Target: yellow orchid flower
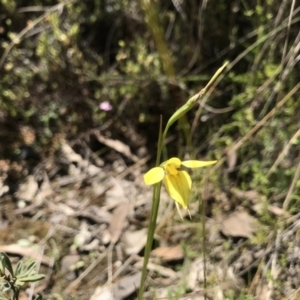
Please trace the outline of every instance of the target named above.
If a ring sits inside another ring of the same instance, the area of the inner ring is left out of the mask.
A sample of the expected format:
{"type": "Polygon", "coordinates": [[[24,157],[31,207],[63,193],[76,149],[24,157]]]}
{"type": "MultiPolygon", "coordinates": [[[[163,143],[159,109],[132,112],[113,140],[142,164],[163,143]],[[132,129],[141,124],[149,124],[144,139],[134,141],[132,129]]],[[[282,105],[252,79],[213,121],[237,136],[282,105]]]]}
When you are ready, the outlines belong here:
{"type": "Polygon", "coordinates": [[[144,181],[146,185],[152,185],[157,183],[163,180],[167,191],[173,200],[174,200],[179,212],[178,204],[180,204],[184,209],[188,209],[188,202],[192,185],[192,181],[189,175],[186,171],[180,169],[181,165],[188,168],[199,168],[214,164],[217,162],[215,161],[204,161],[192,160],[182,161],[178,158],[174,157],[161,164],[161,166],[150,169],[144,176],[144,181]]]}

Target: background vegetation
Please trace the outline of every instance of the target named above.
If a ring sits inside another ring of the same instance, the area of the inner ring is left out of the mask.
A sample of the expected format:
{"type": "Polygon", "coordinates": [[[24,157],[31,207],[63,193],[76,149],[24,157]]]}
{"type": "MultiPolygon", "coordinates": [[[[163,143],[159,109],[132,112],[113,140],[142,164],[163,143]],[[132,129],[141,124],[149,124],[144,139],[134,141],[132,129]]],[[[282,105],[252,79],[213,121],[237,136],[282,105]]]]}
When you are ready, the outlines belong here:
{"type": "MultiPolygon", "coordinates": [[[[75,144],[78,139],[85,139],[93,151],[102,153],[101,148],[91,137],[91,132],[98,128],[106,136],[123,141],[140,159],[148,153],[153,157],[148,166],[153,165],[160,114],[165,122],[173,112],[206,84],[212,74],[228,59],[231,63],[218,86],[211,90],[210,96],[189,114],[187,124],[173,129],[169,141],[169,155],[184,156],[193,155],[199,158],[222,160],[210,177],[214,185],[214,194],[226,193],[231,200],[229,205],[222,207],[222,203],[216,201],[211,214],[219,210],[232,211],[241,206],[252,213],[253,202],[237,197],[235,191],[255,191],[263,201],[264,210],[258,214],[259,220],[271,229],[280,225],[267,206],[279,207],[291,214],[298,213],[299,204],[300,176],[300,101],[299,97],[300,67],[300,35],[299,30],[300,8],[296,1],[255,1],[249,0],[223,1],[184,1],[108,0],[70,1],[38,0],[21,1],[1,0],[0,5],[0,158],[15,161],[24,159],[26,165],[35,165],[34,160],[47,158],[55,153],[57,137],[63,137],[75,144]],[[113,108],[109,111],[102,111],[98,105],[107,100],[113,108]]],[[[114,158],[104,153],[102,157],[108,164],[113,163],[114,158]]],[[[16,179],[22,174],[15,174],[16,179]]]]}

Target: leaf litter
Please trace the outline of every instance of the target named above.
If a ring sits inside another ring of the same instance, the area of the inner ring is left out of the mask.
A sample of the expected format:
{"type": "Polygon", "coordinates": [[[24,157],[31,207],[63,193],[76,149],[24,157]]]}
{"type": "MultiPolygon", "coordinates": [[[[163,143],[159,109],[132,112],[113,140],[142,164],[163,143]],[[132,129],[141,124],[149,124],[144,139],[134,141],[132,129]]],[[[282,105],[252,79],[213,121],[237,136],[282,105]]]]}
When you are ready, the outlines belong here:
{"type": "MultiPolygon", "coordinates": [[[[135,156],[128,146],[117,140],[108,139],[97,133],[100,142],[115,151],[116,162],[124,166],[123,155],[134,163],[117,173],[114,165],[110,168],[93,158],[88,159],[75,151],[65,139],[61,140],[58,157],[47,163],[47,170],[38,164],[41,176],[26,172],[19,182],[14,193],[10,194],[14,189],[6,183],[10,168],[14,165],[7,160],[1,172],[0,185],[2,193],[0,213],[0,251],[4,251],[11,255],[34,258],[43,264],[40,271],[48,275],[41,285],[43,291],[51,286],[51,292],[65,296],[67,292],[72,294],[74,299],[124,299],[132,294],[134,300],[138,288],[143,260],[142,255],[147,237],[147,228],[151,206],[152,192],[151,188],[144,186],[141,180],[142,174],[146,169],[142,166],[149,158],[135,156]],[[22,239],[34,242],[22,246],[16,242],[22,239]],[[127,179],[128,174],[134,178],[127,179]],[[51,268],[54,264],[59,268],[51,268]]],[[[271,234],[257,219],[260,211],[266,208],[276,216],[290,217],[277,207],[268,203],[255,191],[224,190],[217,194],[213,193],[213,186],[208,186],[206,201],[211,201],[208,213],[210,217],[206,223],[206,259],[203,258],[202,240],[197,203],[191,203],[193,220],[177,221],[169,198],[163,189],[162,194],[155,243],[148,266],[149,275],[152,281],[148,294],[149,299],[155,295],[168,295],[182,286],[184,291],[181,299],[198,298],[203,299],[204,272],[210,281],[206,294],[215,299],[224,299],[224,294],[244,287],[246,274],[256,271],[257,276],[262,276],[262,262],[278,266],[278,260],[272,256],[275,236],[271,236],[262,243],[256,245],[251,243],[259,231],[271,234]],[[239,207],[245,202],[249,203],[248,210],[244,210],[239,207]]],[[[295,247],[289,246],[289,242],[295,235],[300,226],[295,218],[290,221],[290,227],[280,233],[281,247],[287,252],[287,263],[296,266],[299,259],[295,247]]],[[[267,277],[263,277],[257,283],[253,282],[253,294],[262,299],[270,290],[271,284],[267,277]]],[[[291,276],[286,274],[300,274],[295,268],[286,270],[273,267],[274,277],[291,276]]],[[[299,279],[289,280],[296,286],[300,284],[299,279]]],[[[234,159],[229,168],[233,169],[235,165],[234,159]]],[[[296,238],[296,243],[300,249],[300,240],[296,238]]],[[[286,289],[291,291],[293,286],[287,285],[286,289]]]]}

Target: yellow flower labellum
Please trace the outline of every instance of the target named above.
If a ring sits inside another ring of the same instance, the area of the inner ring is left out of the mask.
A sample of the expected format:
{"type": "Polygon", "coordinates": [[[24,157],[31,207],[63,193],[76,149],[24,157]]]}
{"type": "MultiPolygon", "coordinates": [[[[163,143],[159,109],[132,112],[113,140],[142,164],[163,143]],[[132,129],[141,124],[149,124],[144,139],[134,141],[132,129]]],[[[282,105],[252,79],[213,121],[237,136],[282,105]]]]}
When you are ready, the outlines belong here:
{"type": "Polygon", "coordinates": [[[167,191],[171,197],[173,199],[179,203],[184,209],[188,209],[188,201],[190,194],[192,183],[191,179],[189,175],[186,171],[178,171],[177,175],[176,176],[170,175],[166,175],[164,178],[164,183],[167,191]]]}
{"type": "Polygon", "coordinates": [[[179,203],[184,209],[188,209],[188,203],[192,185],[192,181],[189,175],[186,171],[180,170],[180,166],[184,166],[188,168],[199,168],[211,165],[216,163],[216,161],[204,161],[192,160],[182,161],[178,158],[174,157],[163,163],[160,167],[156,167],[149,170],[144,176],[144,181],[146,185],[152,185],[159,182],[163,180],[167,191],[172,199],[176,201],[176,207],[179,203]]]}

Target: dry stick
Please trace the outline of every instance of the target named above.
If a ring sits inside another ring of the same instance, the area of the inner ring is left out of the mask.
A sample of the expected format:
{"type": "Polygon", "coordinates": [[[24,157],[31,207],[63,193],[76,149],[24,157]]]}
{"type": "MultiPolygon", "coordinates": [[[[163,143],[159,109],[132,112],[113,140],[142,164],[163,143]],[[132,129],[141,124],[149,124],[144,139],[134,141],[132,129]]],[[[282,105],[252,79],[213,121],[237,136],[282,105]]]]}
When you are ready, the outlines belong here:
{"type": "MultiPolygon", "coordinates": [[[[208,299],[207,298],[207,294],[206,292],[207,286],[207,272],[206,261],[207,257],[206,248],[206,223],[205,219],[206,213],[205,215],[206,209],[206,197],[204,197],[205,190],[204,192],[203,190],[202,197],[202,211],[201,215],[202,219],[202,243],[203,261],[203,276],[204,280],[203,282],[204,296],[204,300],[208,299]]],[[[207,187],[204,181],[204,189],[207,188],[207,187]]]]}
{"type": "Polygon", "coordinates": [[[66,288],[65,293],[65,294],[69,294],[73,288],[74,290],[78,285],[102,260],[107,256],[108,252],[113,250],[114,245],[112,242],[109,247],[101,254],[99,256],[83,273],[81,273],[79,277],[75,280],[66,288]]]}
{"type": "MultiPolygon", "coordinates": [[[[133,172],[134,170],[138,169],[148,161],[151,157],[149,155],[143,158],[142,158],[134,164],[131,166],[127,168],[122,172],[117,175],[117,176],[111,178],[118,180],[122,179],[133,172]]],[[[105,185],[107,183],[106,187],[102,190],[100,194],[98,194],[93,198],[91,200],[92,203],[98,196],[103,194],[104,193],[113,186],[113,182],[112,184],[110,179],[105,181],[104,181],[103,185],[105,185]]]]}
{"type": "MultiPolygon", "coordinates": [[[[299,162],[296,170],[291,184],[285,199],[283,203],[283,209],[286,210],[287,210],[289,204],[291,199],[292,194],[294,190],[296,184],[300,175],[300,160],[299,162]]],[[[299,156],[298,156],[300,159],[300,152],[299,150],[299,156]]]]}
{"type": "MultiPolygon", "coordinates": [[[[261,261],[258,263],[257,270],[250,284],[250,286],[247,291],[247,294],[251,295],[254,294],[254,289],[256,289],[255,296],[259,295],[259,292],[257,288],[258,286],[259,280],[261,279],[260,275],[261,276],[262,263],[262,259],[260,256],[261,261]]],[[[254,266],[254,264],[250,264],[250,266],[254,266]]]]}
{"type": "MultiPolygon", "coordinates": [[[[255,133],[276,113],[277,109],[281,107],[298,91],[300,87],[300,83],[298,83],[282,100],[278,102],[276,106],[261,120],[243,137],[231,147],[232,148],[228,151],[228,155],[232,154],[240,148],[246,140],[247,140],[255,133]]],[[[207,174],[203,177],[202,183],[215,171],[225,162],[226,158],[226,156],[225,156],[219,160],[215,165],[211,167],[207,174]]]]}
{"type": "MultiPolygon", "coordinates": [[[[270,254],[273,248],[273,240],[269,238],[269,242],[264,252],[258,258],[242,271],[237,274],[237,276],[241,277],[241,276],[246,274],[247,271],[248,273],[250,269],[256,265],[256,262],[259,262],[256,273],[255,272],[254,278],[251,283],[249,288],[247,291],[248,294],[253,294],[255,290],[257,287],[258,282],[260,278],[260,272],[264,273],[263,272],[262,267],[263,269],[263,263],[262,259],[268,255],[269,254],[270,254]]],[[[262,273],[261,277],[263,275],[262,273]]]]}
{"type": "Polygon", "coordinates": [[[282,238],[282,230],[280,229],[278,230],[277,231],[275,245],[275,249],[272,254],[271,257],[271,276],[273,276],[269,279],[268,286],[268,290],[266,298],[266,300],[270,300],[274,289],[274,280],[275,282],[278,278],[277,266],[278,260],[278,251],[280,248],[280,246],[282,238]]]}
{"type": "Polygon", "coordinates": [[[284,59],[286,55],[288,43],[288,40],[291,26],[293,13],[295,8],[295,0],[293,0],[291,6],[288,22],[286,38],[285,41],[282,53],[282,57],[281,64],[282,65],[284,61],[284,59]]]}
{"type": "MultiPolygon", "coordinates": [[[[135,260],[136,260],[136,254],[131,255],[125,262],[124,262],[120,268],[116,270],[112,276],[112,281],[114,281],[131,263],[132,262],[135,260]]],[[[106,284],[105,285],[106,287],[106,284]]]]}
{"type": "Polygon", "coordinates": [[[267,174],[267,176],[268,178],[270,174],[273,173],[276,168],[283,159],[284,157],[288,152],[292,145],[297,139],[300,135],[300,127],[298,130],[289,141],[288,143],[281,152],[276,160],[270,169],[267,174]]]}
{"type": "Polygon", "coordinates": [[[288,298],[286,299],[292,299],[291,296],[292,298],[293,296],[293,300],[297,300],[300,299],[300,286],[293,295],[292,295],[288,298]]]}
{"type": "Polygon", "coordinates": [[[20,43],[20,39],[38,24],[54,12],[62,8],[66,5],[76,1],[77,0],[71,0],[64,2],[56,5],[47,10],[44,14],[35,20],[30,22],[27,27],[22,30],[12,41],[6,49],[3,54],[0,60],[0,70],[3,65],[4,62],[12,48],[19,43],[20,43]]]}
{"type": "MultiPolygon", "coordinates": [[[[111,243],[109,247],[83,272],[79,277],[68,286],[65,292],[67,294],[73,289],[77,287],[80,282],[105,258],[105,256],[112,252],[115,243],[111,243]]],[[[117,277],[125,268],[127,266],[136,258],[136,255],[131,255],[115,273],[110,275],[108,282],[103,286],[107,286],[107,285],[112,283],[117,277]]]]}
{"type": "Polygon", "coordinates": [[[114,251],[108,251],[107,259],[107,263],[108,265],[107,270],[108,278],[107,282],[110,286],[112,283],[113,272],[112,259],[112,252],[114,251]]]}
{"type": "MultiPolygon", "coordinates": [[[[59,224],[57,224],[61,221],[61,217],[57,223],[52,225],[49,229],[46,236],[41,240],[39,244],[41,245],[40,254],[40,258],[44,255],[46,243],[53,235],[56,231],[57,228],[59,224]]],[[[32,282],[30,288],[29,287],[28,298],[30,300],[32,300],[35,292],[36,292],[36,286],[35,288],[36,282],[32,282]]],[[[42,259],[38,259],[37,272],[39,272],[41,265],[41,260],[42,259]]],[[[49,266],[51,270],[53,269],[54,261],[54,259],[53,258],[49,266]]],[[[48,277],[47,279],[45,275],[45,277],[47,282],[49,283],[50,279],[48,275],[47,277],[48,277]]]]}
{"type": "Polygon", "coordinates": [[[134,170],[138,169],[148,161],[151,157],[150,155],[146,156],[147,157],[142,158],[136,162],[131,166],[127,168],[122,172],[116,176],[116,179],[122,179],[127,176],[127,175],[132,173],[134,170]]]}

